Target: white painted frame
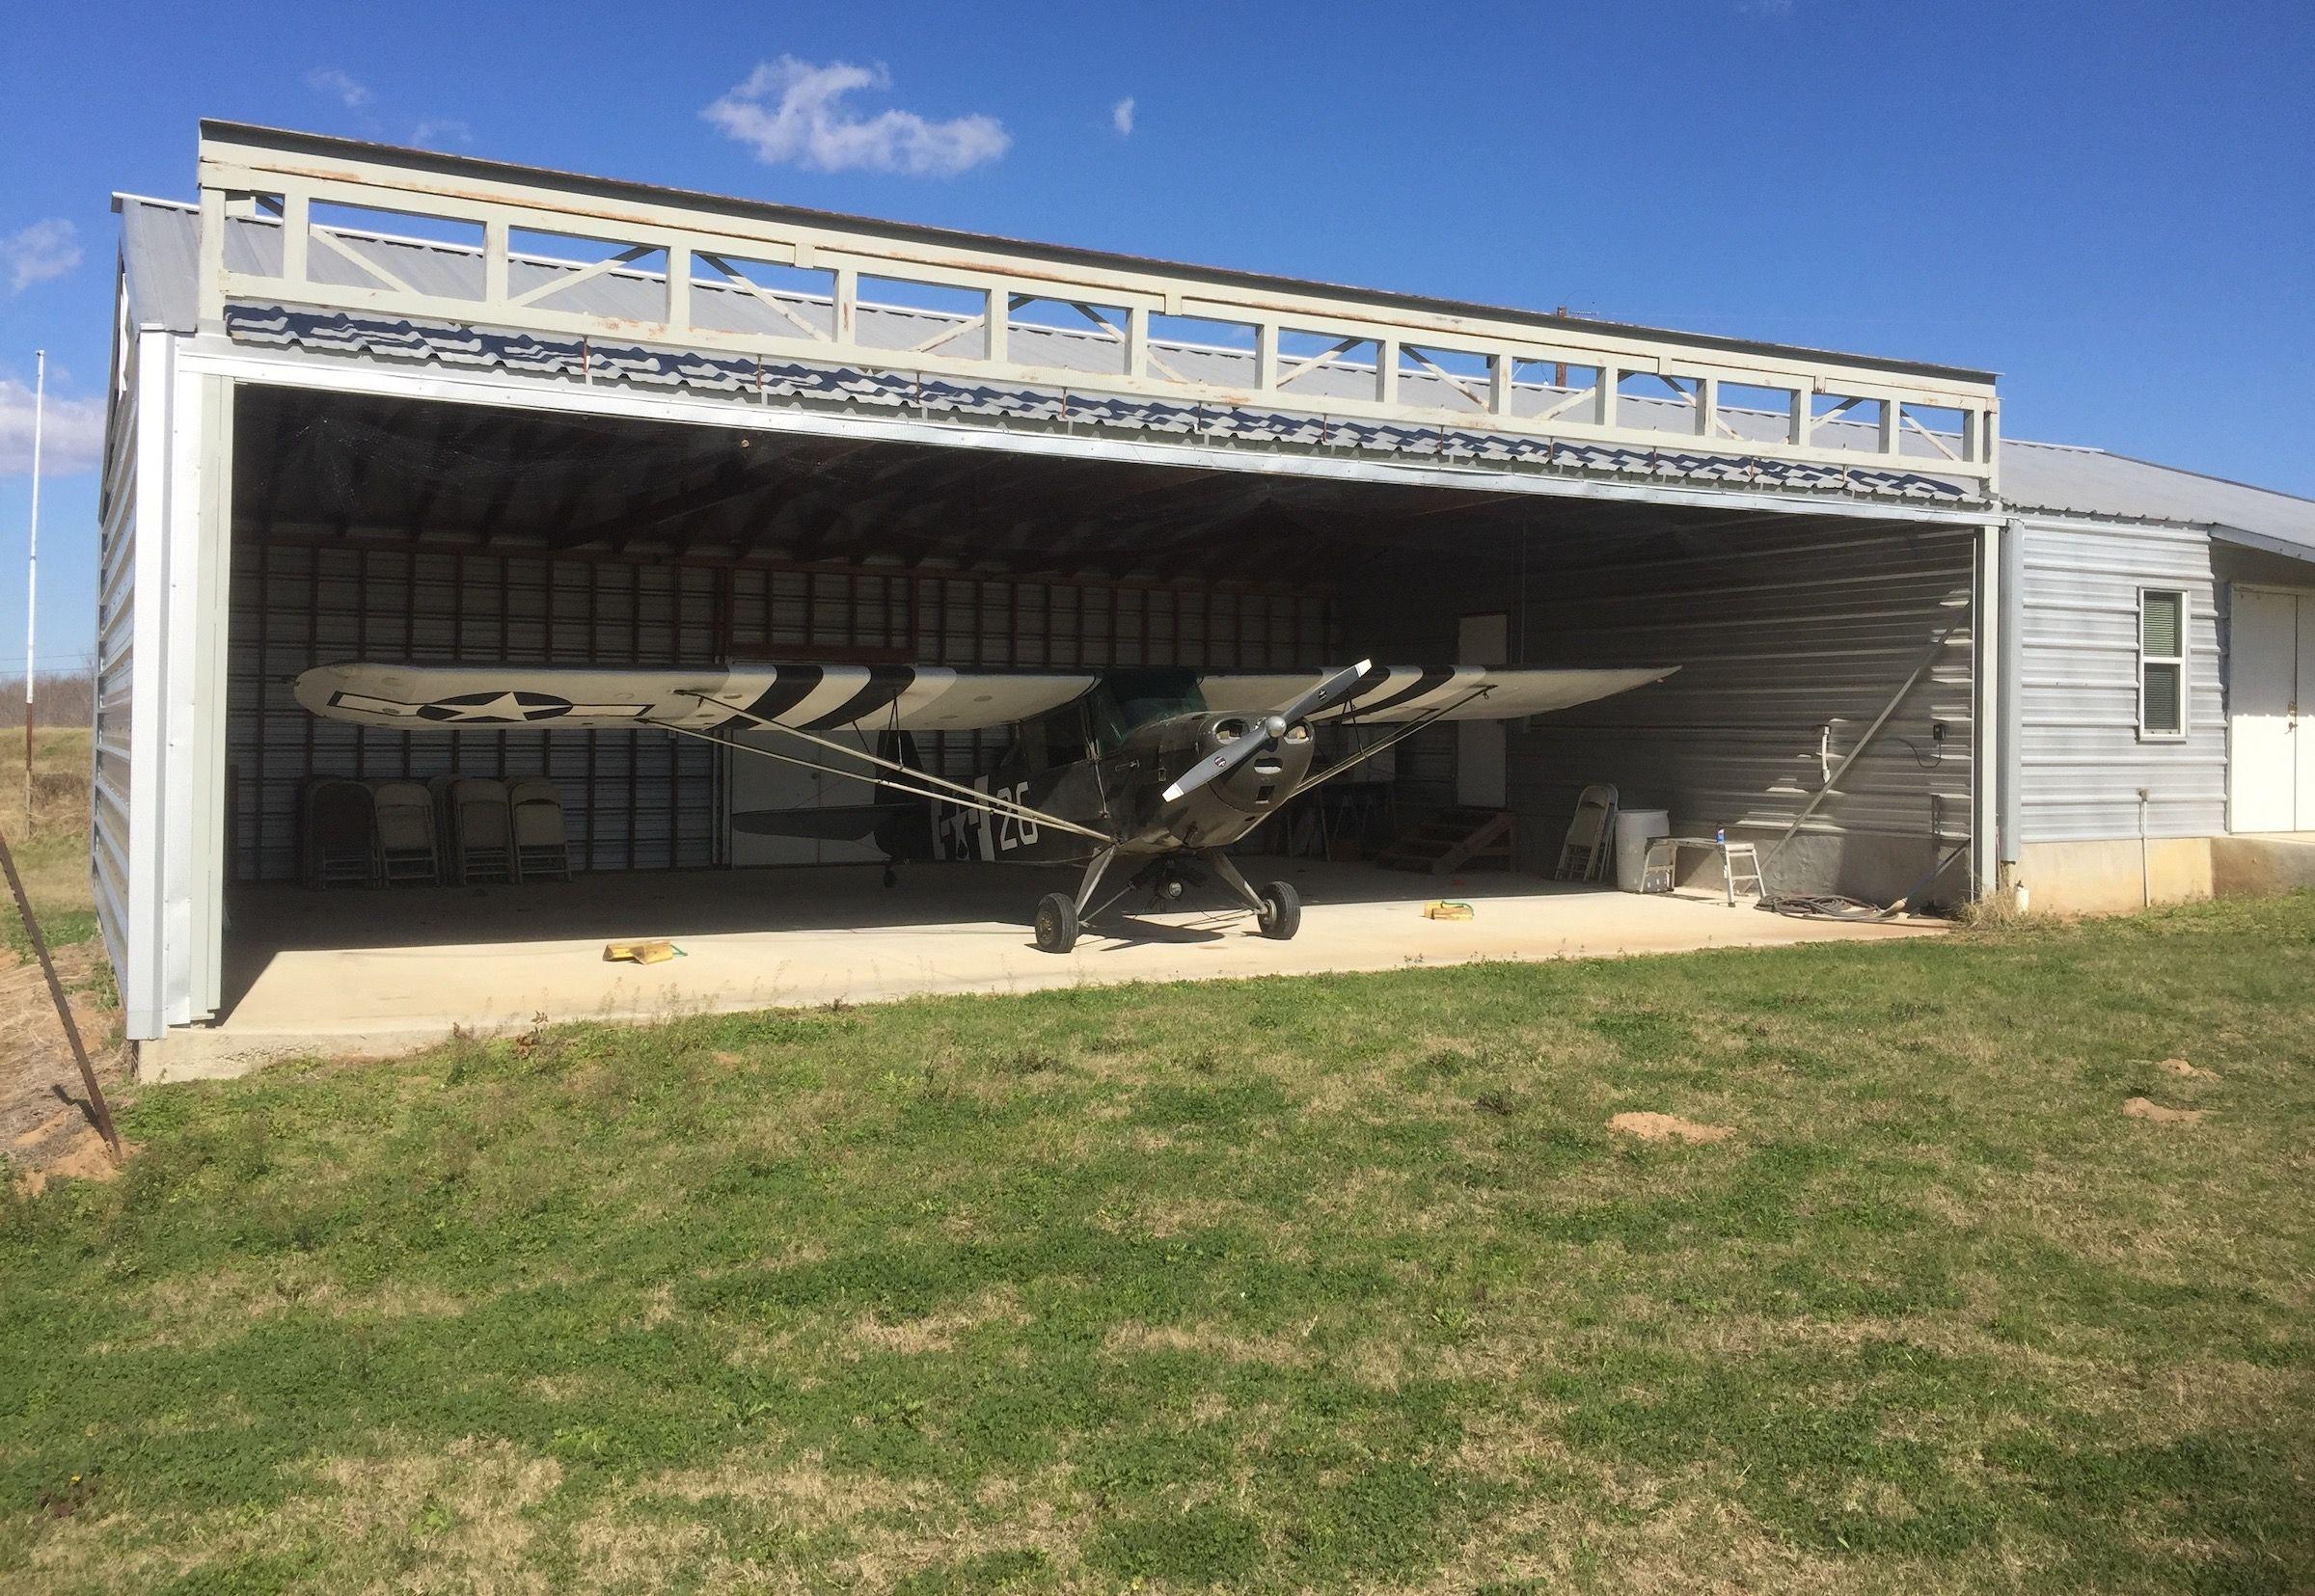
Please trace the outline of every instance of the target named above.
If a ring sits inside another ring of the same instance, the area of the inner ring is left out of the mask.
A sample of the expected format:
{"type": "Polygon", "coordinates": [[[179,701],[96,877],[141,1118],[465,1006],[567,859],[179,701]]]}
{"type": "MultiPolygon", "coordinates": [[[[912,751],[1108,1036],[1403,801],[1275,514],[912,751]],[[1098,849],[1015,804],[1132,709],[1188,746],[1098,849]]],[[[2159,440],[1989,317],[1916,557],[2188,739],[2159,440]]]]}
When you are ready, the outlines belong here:
{"type": "Polygon", "coordinates": [[[2000,408],[1991,380],[1928,367],[1424,302],[1353,290],[803,212],[416,151],[225,124],[204,124],[200,156],[199,314],[204,330],[219,328],[228,301],[276,302],[556,334],[850,364],[987,382],[1051,385],[1054,373],[1006,358],[1009,313],[1031,299],[1074,306],[1104,327],[1091,306],[1124,309],[1122,373],[1070,375],[1071,389],[1165,400],[1295,408],[1289,385],[1300,367],[1278,358],[1287,335],[1375,344],[1373,398],[1328,397],[1324,415],[1654,449],[1670,447],[1838,468],[1931,473],[1997,492],[2000,408]],[[422,290],[371,263],[372,287],[314,282],[308,267],[315,247],[361,261],[360,233],[313,223],[316,202],[480,227],[481,297],[422,290]],[[832,273],[832,337],[704,329],[691,316],[694,282],[721,282],[729,257],[832,273]],[[854,337],[861,275],[967,289],[982,295],[985,352],[868,347],[854,337]],[[1152,313],[1222,321],[1253,329],[1255,381],[1242,387],[1186,380],[1149,352],[1152,313]],[[554,304],[560,291],[658,251],[666,254],[662,315],[654,321],[609,317],[554,304]],[[596,240],[614,255],[556,283],[509,292],[510,234],[519,230],[596,240]],[[1619,383],[1634,375],[1658,378],[1695,411],[1692,436],[1619,425],[1619,383]],[[1720,402],[1726,383],[1783,392],[1789,423],[1781,442],[1732,437],[1720,402]],[[284,230],[278,276],[228,267],[227,218],[269,213],[284,230]],[[1483,361],[1485,384],[1446,384],[1459,404],[1409,403],[1401,392],[1402,356],[1433,372],[1440,353],[1483,361]],[[1598,371],[1596,388],[1523,415],[1514,404],[1520,365],[1568,365],[1598,371]],[[1816,423],[1864,403],[1880,407],[1872,448],[1832,448],[1814,439],[1816,423]],[[1957,438],[1931,432],[1907,407],[1950,411],[1962,418],[1957,438]],[[1907,432],[1929,440],[1935,458],[1902,450],[1907,432]],[[1818,395],[1839,401],[1820,416],[1818,395]]]}
{"type": "Polygon", "coordinates": [[[2140,743],[2183,743],[2189,740],[2192,726],[2192,631],[2193,620],[2192,594],[2187,589],[2144,583],[2137,589],[2135,655],[2136,660],[2137,733],[2140,743]],[[2168,665],[2178,673],[2178,724],[2173,728],[2155,728],[2148,725],[2146,684],[2148,666],[2168,665]],[[2146,645],[2146,615],[2148,599],[2154,596],[2174,598],[2178,605],[2178,652],[2174,655],[2150,655],[2146,645]]]}

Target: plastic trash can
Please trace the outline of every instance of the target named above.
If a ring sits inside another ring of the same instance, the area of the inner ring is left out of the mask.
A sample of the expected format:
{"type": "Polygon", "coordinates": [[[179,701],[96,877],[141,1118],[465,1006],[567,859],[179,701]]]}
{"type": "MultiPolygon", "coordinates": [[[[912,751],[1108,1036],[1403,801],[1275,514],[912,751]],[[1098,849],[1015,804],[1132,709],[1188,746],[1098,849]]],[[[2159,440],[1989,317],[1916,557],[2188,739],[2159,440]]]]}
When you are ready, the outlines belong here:
{"type": "MultiPolygon", "coordinates": [[[[1669,811],[1657,809],[1626,809],[1619,812],[1615,825],[1615,862],[1617,886],[1622,891],[1642,892],[1645,862],[1650,840],[1670,836],[1669,811]]],[[[1668,883],[1657,890],[1670,890],[1668,883]]]]}

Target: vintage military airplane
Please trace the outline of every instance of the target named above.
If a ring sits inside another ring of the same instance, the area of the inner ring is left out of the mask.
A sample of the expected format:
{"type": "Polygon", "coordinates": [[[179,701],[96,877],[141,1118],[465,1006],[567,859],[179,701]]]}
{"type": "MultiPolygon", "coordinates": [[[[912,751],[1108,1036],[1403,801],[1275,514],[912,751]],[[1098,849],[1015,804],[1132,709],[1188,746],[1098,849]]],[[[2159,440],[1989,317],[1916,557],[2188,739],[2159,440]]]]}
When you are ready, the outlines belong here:
{"type": "Polygon", "coordinates": [[[1201,867],[1252,913],[1261,934],[1284,940],[1298,930],[1301,903],[1290,882],[1252,886],[1224,851],[1301,794],[1436,721],[1516,718],[1571,707],[1663,679],[1671,670],[1378,666],[1363,662],[1333,671],[1212,672],[1167,667],[1046,672],[876,664],[761,663],[694,669],[343,663],[310,668],[295,680],[297,701],[320,717],[403,730],[662,729],[831,774],[859,779],[915,801],[734,814],[735,829],[770,834],[874,836],[889,859],[942,856],[1084,867],[1077,891],[1045,895],[1035,909],[1036,945],[1049,952],[1068,952],[1085,921],[1138,887],[1174,900],[1201,867]],[[967,785],[928,771],[912,755],[914,735],[1014,726],[1013,745],[994,769],[967,785]],[[1314,774],[1314,722],[1389,729],[1314,774]],[[1129,883],[1098,906],[1094,897],[1115,865],[1133,868],[1129,883]],[[796,752],[730,739],[754,728],[796,752]]]}

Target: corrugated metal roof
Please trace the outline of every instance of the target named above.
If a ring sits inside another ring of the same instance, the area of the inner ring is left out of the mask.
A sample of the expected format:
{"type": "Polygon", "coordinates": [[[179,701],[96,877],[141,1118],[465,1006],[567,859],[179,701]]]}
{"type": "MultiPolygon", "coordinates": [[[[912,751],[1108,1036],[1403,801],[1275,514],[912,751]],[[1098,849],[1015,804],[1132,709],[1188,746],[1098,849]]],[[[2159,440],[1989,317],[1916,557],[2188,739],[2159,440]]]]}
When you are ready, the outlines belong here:
{"type": "Polygon", "coordinates": [[[122,219],[121,253],[131,319],[138,325],[157,325],[173,332],[191,332],[197,322],[198,215],[185,205],[116,194],[113,207],[122,219]]]}
{"type": "Polygon", "coordinates": [[[2155,521],[2210,527],[2228,540],[2303,557],[2315,557],[2315,500],[2084,447],[2004,441],[2000,461],[2003,501],[2014,512],[2041,511],[2116,520],[2155,521]]]}
{"type": "Polygon", "coordinates": [[[990,384],[878,368],[653,348],[278,306],[229,305],[226,330],[234,340],[388,363],[422,362],[451,366],[491,367],[575,384],[617,383],[718,394],[757,405],[767,398],[845,407],[864,406],[962,419],[1009,420],[1063,429],[1092,425],[1235,443],[1380,452],[1417,458],[1839,496],[1960,502],[1963,491],[1948,481],[1921,475],[1663,448],[1591,445],[1455,427],[1397,424],[1248,407],[1133,398],[1042,385],[990,384]]]}

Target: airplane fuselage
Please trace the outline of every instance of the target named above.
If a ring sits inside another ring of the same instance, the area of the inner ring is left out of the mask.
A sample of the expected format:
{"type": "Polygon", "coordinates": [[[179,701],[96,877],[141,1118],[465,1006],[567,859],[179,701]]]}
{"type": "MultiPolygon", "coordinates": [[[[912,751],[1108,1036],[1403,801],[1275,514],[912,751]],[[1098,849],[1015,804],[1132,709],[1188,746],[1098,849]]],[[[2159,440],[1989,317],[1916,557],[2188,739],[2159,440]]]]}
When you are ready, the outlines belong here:
{"type": "MultiPolygon", "coordinates": [[[[1239,737],[1260,734],[1256,718],[1240,714],[1200,712],[1168,717],[1134,728],[1109,752],[1031,771],[1025,759],[1012,754],[973,785],[999,800],[1069,819],[1114,837],[1120,858],[1225,847],[1242,837],[1287,800],[1309,771],[1315,746],[1307,726],[1294,725],[1276,745],[1218,779],[1169,801],[1165,790],[1194,766],[1239,737]]],[[[1100,843],[1018,816],[940,803],[937,808],[934,847],[939,856],[1029,863],[1080,863],[1102,851],[1100,843]]]]}

